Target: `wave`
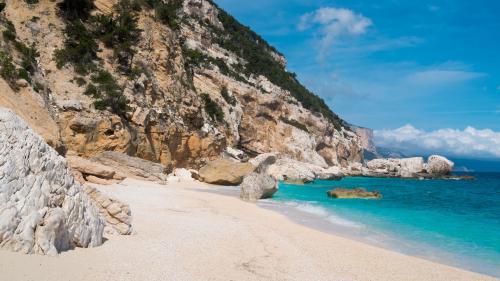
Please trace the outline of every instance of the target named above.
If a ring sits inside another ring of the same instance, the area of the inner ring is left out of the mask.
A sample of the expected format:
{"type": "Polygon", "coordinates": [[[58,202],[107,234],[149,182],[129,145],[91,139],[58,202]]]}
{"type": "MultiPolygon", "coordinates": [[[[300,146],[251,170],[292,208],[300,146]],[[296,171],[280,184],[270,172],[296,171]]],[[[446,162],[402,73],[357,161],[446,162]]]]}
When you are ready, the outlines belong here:
{"type": "Polygon", "coordinates": [[[288,201],[283,203],[286,205],[292,207],[300,211],[320,217],[335,225],[352,228],[363,228],[363,225],[360,224],[341,217],[334,214],[326,208],[316,205],[316,202],[313,201],[307,202],[288,201]]]}
{"type": "Polygon", "coordinates": [[[363,225],[340,217],[335,215],[331,215],[326,219],[330,222],[334,224],[343,226],[347,227],[356,228],[363,228],[363,225]]]}

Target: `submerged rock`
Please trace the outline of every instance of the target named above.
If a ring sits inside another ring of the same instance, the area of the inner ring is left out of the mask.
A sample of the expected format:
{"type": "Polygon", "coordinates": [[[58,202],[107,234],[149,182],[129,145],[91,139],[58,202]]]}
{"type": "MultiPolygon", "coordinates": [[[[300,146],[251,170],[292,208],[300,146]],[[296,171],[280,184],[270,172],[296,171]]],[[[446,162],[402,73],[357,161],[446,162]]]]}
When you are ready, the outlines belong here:
{"type": "Polygon", "coordinates": [[[253,202],[262,199],[266,199],[272,197],[278,190],[278,182],[271,176],[260,173],[256,173],[254,172],[245,177],[240,187],[241,189],[240,194],[240,198],[244,200],[253,202]]]}
{"type": "Polygon", "coordinates": [[[344,188],[336,188],[336,189],[328,191],[327,194],[330,197],[340,199],[380,199],[383,197],[382,196],[379,192],[375,191],[374,192],[370,192],[363,188],[348,189],[344,188]]]}
{"type": "Polygon", "coordinates": [[[100,217],[98,209],[76,181],[67,165],[66,160],[47,144],[27,126],[25,122],[15,115],[12,111],[0,108],[0,248],[27,253],[54,255],[62,251],[75,247],[93,247],[101,245],[104,223],[100,217]]]}
{"type": "Polygon", "coordinates": [[[228,185],[238,185],[242,183],[244,177],[253,172],[255,168],[252,164],[248,163],[241,163],[222,158],[217,160],[209,162],[203,167],[199,171],[199,175],[201,180],[207,183],[213,184],[228,185]]]}

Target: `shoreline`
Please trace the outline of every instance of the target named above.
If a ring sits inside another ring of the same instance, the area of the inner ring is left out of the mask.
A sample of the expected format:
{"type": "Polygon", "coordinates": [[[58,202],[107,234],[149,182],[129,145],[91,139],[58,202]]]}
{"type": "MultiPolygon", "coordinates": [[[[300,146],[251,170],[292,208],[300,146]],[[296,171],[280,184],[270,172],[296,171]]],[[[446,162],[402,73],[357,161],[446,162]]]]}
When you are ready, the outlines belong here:
{"type": "Polygon", "coordinates": [[[388,233],[379,232],[364,224],[345,218],[322,207],[305,202],[291,201],[277,201],[268,199],[258,203],[260,207],[282,214],[295,223],[324,232],[331,235],[338,236],[358,242],[390,251],[413,257],[420,258],[432,262],[490,276],[496,278],[500,278],[500,271],[492,263],[485,266],[482,261],[452,253],[424,243],[405,239],[388,233]]]}
{"type": "Polygon", "coordinates": [[[61,253],[57,258],[0,251],[0,271],[6,280],[250,280],[379,280],[383,281],[398,280],[500,280],[495,278],[436,263],[416,257],[409,256],[324,232],[296,223],[286,216],[254,204],[244,202],[228,194],[218,194],[222,189],[197,182],[171,183],[165,186],[136,180],[127,180],[121,184],[97,187],[102,191],[131,205],[133,219],[132,224],[136,233],[130,236],[118,236],[106,235],[106,241],[102,246],[88,249],[78,249],[61,253]]]}

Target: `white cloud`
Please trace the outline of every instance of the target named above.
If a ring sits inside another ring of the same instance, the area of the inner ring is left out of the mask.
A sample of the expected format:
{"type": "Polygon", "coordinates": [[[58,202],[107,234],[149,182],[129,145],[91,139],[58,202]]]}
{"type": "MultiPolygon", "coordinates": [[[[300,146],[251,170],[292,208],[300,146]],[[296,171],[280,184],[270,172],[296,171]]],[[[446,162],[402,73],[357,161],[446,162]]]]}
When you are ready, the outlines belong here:
{"type": "Polygon", "coordinates": [[[407,125],[394,130],[377,130],[374,132],[375,136],[375,144],[380,147],[384,147],[397,149],[407,153],[428,154],[437,153],[451,156],[470,157],[475,157],[500,158],[500,132],[496,132],[489,129],[479,130],[472,127],[468,127],[464,130],[448,129],[442,129],[428,132],[417,129],[411,125],[407,125]]]}
{"type": "Polygon", "coordinates": [[[321,43],[319,57],[322,61],[324,59],[332,45],[334,44],[336,39],[341,36],[354,36],[364,34],[368,27],[372,25],[372,21],[368,18],[360,14],[357,14],[351,10],[342,8],[324,7],[310,13],[305,14],[301,17],[297,28],[301,31],[308,29],[316,25],[320,26],[321,32],[321,43]]]}
{"type": "Polygon", "coordinates": [[[423,84],[431,86],[437,85],[452,84],[471,80],[483,77],[486,75],[483,73],[475,72],[460,70],[444,70],[436,69],[434,70],[426,70],[413,73],[407,77],[407,82],[414,84],[423,84]]]}

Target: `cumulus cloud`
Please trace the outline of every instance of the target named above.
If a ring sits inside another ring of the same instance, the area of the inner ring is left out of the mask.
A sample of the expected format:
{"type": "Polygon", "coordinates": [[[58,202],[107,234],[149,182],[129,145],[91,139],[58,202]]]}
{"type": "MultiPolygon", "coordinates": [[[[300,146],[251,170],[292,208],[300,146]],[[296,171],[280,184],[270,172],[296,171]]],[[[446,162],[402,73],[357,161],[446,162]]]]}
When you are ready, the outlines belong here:
{"type": "Polygon", "coordinates": [[[411,125],[406,125],[402,127],[394,130],[377,130],[374,132],[375,138],[375,144],[380,147],[394,148],[406,153],[415,154],[431,154],[436,153],[450,156],[469,157],[500,158],[500,132],[496,132],[490,129],[479,130],[472,127],[468,127],[463,130],[449,129],[441,129],[434,131],[427,132],[416,128],[411,125]]]}
{"type": "Polygon", "coordinates": [[[324,7],[313,12],[305,14],[301,17],[298,26],[298,30],[303,31],[315,26],[319,26],[321,31],[321,45],[319,51],[319,56],[321,60],[325,58],[329,50],[339,36],[355,36],[365,33],[368,27],[372,25],[372,21],[368,18],[360,14],[357,14],[351,10],[342,8],[324,7]]]}

